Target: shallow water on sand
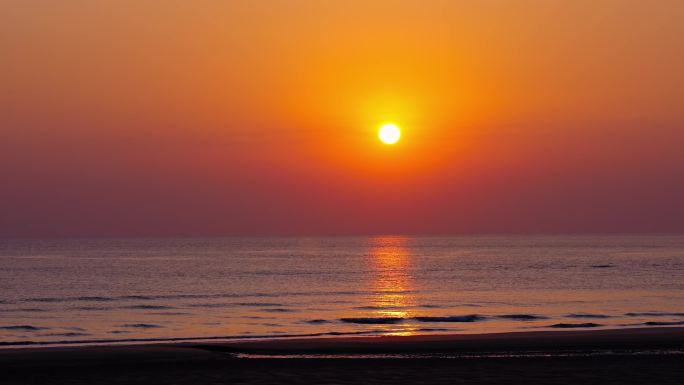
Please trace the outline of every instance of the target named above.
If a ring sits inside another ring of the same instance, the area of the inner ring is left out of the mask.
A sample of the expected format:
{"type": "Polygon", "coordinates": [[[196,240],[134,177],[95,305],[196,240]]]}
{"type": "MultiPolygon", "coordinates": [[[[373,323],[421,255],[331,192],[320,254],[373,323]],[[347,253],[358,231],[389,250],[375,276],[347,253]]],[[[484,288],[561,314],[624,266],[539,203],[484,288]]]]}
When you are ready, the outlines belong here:
{"type": "Polygon", "coordinates": [[[297,335],[318,335],[462,333],[684,325],[684,236],[631,236],[495,237],[419,237],[124,239],[0,240],[0,344],[9,345],[37,342],[115,341],[196,338],[249,338],[297,335]]]}

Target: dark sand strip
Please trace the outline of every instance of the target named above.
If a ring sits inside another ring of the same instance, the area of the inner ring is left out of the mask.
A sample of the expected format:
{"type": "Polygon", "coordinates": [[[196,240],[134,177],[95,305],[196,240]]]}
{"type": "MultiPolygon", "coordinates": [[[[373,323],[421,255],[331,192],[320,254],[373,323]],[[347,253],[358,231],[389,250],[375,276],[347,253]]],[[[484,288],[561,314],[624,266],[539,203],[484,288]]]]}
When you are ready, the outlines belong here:
{"type": "Polygon", "coordinates": [[[0,383],[21,385],[28,384],[225,384],[235,383],[250,384],[416,384],[489,384],[512,383],[537,384],[599,384],[604,383],[627,384],[684,384],[684,354],[670,354],[673,350],[684,350],[684,328],[644,328],[638,329],[542,332],[471,335],[440,335],[397,337],[325,338],[204,344],[195,343],[154,345],[29,348],[0,350],[0,383]],[[487,352],[487,354],[448,359],[434,358],[399,359],[364,358],[360,359],[290,358],[239,359],[232,353],[275,354],[417,354],[446,353],[456,355],[487,352]],[[557,354],[549,356],[492,356],[491,353],[527,352],[544,351],[557,354]],[[563,352],[576,351],[592,352],[598,350],[613,350],[612,354],[563,356],[563,352]],[[633,354],[649,350],[651,354],[633,354]]]}
{"type": "Polygon", "coordinates": [[[488,352],[514,352],[543,351],[551,354],[569,351],[585,351],[608,350],[629,352],[639,350],[684,350],[684,327],[663,327],[661,328],[640,328],[601,330],[513,332],[509,333],[396,336],[355,337],[343,338],[319,338],[251,341],[228,343],[214,343],[198,345],[227,352],[282,355],[295,354],[420,354],[441,353],[464,354],[488,352]]]}

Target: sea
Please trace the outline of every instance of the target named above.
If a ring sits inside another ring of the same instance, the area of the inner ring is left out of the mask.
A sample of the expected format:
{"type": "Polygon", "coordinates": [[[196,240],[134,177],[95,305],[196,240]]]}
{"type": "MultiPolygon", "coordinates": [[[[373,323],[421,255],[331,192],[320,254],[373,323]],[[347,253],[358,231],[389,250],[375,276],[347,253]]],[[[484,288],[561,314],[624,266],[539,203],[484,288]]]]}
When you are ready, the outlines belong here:
{"type": "Polygon", "coordinates": [[[0,239],[0,348],[52,345],[140,343],[172,341],[208,341],[304,337],[329,337],[506,332],[684,326],[684,235],[613,235],[609,236],[465,236],[443,237],[385,236],[352,237],[222,238],[0,239]]]}

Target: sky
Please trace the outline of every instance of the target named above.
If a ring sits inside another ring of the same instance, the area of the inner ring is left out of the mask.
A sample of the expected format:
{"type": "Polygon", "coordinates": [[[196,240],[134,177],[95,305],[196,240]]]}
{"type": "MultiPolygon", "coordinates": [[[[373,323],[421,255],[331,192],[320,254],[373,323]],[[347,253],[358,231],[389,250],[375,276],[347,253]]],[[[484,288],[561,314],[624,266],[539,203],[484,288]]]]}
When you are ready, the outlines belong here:
{"type": "Polygon", "coordinates": [[[684,231],[684,25],[684,2],[677,0],[480,1],[394,0],[76,1],[4,0],[0,10],[0,236],[160,236],[430,234],[680,233],[684,231]],[[377,128],[390,121],[402,128],[401,140],[391,147],[377,140],[377,128]]]}

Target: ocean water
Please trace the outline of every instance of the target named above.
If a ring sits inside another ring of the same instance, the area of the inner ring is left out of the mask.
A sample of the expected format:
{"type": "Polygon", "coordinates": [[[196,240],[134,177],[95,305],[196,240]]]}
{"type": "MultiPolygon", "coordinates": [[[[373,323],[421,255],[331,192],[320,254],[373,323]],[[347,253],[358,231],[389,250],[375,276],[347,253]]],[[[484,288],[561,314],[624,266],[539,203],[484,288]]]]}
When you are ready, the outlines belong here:
{"type": "Polygon", "coordinates": [[[403,335],[437,333],[466,333],[684,325],[684,236],[622,236],[494,237],[404,237],[140,239],[0,239],[0,345],[8,347],[30,344],[99,343],[169,340],[265,338],[296,336],[403,335]]]}

